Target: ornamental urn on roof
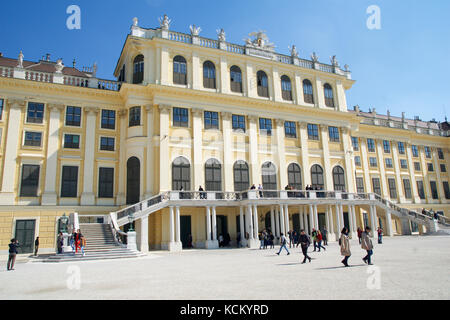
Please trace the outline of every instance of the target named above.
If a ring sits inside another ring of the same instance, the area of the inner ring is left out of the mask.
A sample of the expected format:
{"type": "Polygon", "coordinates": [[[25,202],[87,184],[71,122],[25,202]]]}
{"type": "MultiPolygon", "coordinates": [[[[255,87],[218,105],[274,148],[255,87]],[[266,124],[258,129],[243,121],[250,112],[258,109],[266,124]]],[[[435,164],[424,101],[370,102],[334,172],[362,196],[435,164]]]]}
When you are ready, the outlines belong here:
{"type": "Polygon", "coordinates": [[[265,31],[256,31],[258,32],[253,32],[248,35],[252,38],[248,38],[246,40],[245,38],[246,46],[250,47],[254,47],[254,48],[266,50],[273,51],[275,47],[273,43],[270,43],[265,31]]]}

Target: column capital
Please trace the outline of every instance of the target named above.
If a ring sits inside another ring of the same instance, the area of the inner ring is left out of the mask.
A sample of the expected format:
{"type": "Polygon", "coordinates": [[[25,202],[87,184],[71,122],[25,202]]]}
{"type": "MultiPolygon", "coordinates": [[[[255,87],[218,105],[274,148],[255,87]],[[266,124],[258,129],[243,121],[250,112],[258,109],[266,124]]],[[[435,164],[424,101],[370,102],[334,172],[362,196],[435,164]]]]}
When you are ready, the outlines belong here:
{"type": "Polygon", "coordinates": [[[170,105],[164,104],[159,104],[159,107],[160,113],[167,114],[169,113],[172,107],[170,105]]]}
{"type": "Polygon", "coordinates": [[[192,108],[191,111],[193,115],[193,116],[197,117],[201,117],[203,113],[204,110],[196,108],[192,108]]]}
{"type": "Polygon", "coordinates": [[[60,104],[56,104],[50,103],[52,104],[48,104],[48,108],[49,107],[51,111],[55,111],[55,112],[59,111],[59,112],[64,110],[65,106],[66,105],[60,104]]]}
{"type": "Polygon", "coordinates": [[[250,122],[254,122],[258,121],[258,118],[260,118],[256,115],[248,115],[248,119],[250,122]]]}
{"type": "Polygon", "coordinates": [[[281,126],[284,125],[285,120],[281,119],[276,119],[275,122],[277,126],[281,126]]]}
{"type": "Polygon", "coordinates": [[[343,135],[344,134],[349,134],[350,132],[350,128],[348,127],[344,127],[346,126],[340,128],[340,129],[343,135]]]}
{"type": "Polygon", "coordinates": [[[232,117],[232,113],[230,112],[221,112],[221,117],[222,115],[223,120],[230,120],[232,117]]]}
{"type": "Polygon", "coordinates": [[[84,107],[84,111],[89,115],[97,115],[99,112],[99,108],[97,107],[91,106],[87,106],[89,107],[84,107]]]}
{"type": "Polygon", "coordinates": [[[23,109],[25,108],[27,104],[25,100],[16,98],[9,98],[8,101],[9,106],[10,104],[10,108],[19,109],[23,109]]]}
{"type": "Polygon", "coordinates": [[[119,109],[118,111],[117,109],[117,114],[121,117],[126,117],[127,115],[127,111],[129,110],[125,109],[119,109]]]}
{"type": "Polygon", "coordinates": [[[148,104],[144,106],[144,107],[147,112],[148,113],[152,113],[153,111],[153,104],[148,104]]]}
{"type": "Polygon", "coordinates": [[[328,126],[324,124],[320,124],[320,129],[318,129],[322,132],[326,132],[328,130],[328,126]]]}
{"type": "Polygon", "coordinates": [[[298,122],[298,124],[301,130],[302,129],[307,129],[307,127],[308,123],[306,122],[298,122]]]}

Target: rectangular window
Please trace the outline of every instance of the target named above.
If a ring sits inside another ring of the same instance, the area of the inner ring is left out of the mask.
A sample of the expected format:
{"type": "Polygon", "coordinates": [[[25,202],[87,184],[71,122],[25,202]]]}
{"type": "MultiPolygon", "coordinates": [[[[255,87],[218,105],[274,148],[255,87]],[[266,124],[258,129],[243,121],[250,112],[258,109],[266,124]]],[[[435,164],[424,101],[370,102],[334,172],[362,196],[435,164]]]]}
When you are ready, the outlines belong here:
{"type": "MultiPolygon", "coordinates": [[[[444,154],[442,149],[440,148],[437,149],[438,154],[438,158],[442,160],[444,159],[444,154]]],[[[1,120],[1,116],[0,114],[0,118],[1,120]]]]}
{"type": "Polygon", "coordinates": [[[384,152],[386,153],[390,153],[390,142],[386,140],[383,140],[383,144],[384,152]]]}
{"type": "Polygon", "coordinates": [[[370,167],[377,167],[377,158],[375,157],[370,157],[369,159],[370,167]]]}
{"type": "Polygon", "coordinates": [[[102,110],[101,127],[103,129],[115,129],[115,125],[116,111],[112,110],[102,110]]]}
{"type": "Polygon", "coordinates": [[[25,146],[30,146],[39,147],[41,146],[42,134],[41,132],[25,132],[24,145],[25,146]]]}
{"type": "Polygon", "coordinates": [[[420,171],[421,169],[420,162],[414,162],[414,165],[415,171],[420,171]]]}
{"type": "Polygon", "coordinates": [[[418,147],[416,145],[412,145],[412,153],[413,157],[418,157],[419,155],[418,147]]]}
{"type": "Polygon", "coordinates": [[[408,179],[403,179],[403,183],[405,196],[406,199],[410,199],[412,198],[411,187],[410,180],[408,179]]]}
{"type": "Polygon", "coordinates": [[[367,139],[367,143],[368,151],[371,152],[375,152],[375,143],[373,139],[369,138],[367,139]]]}
{"type": "Polygon", "coordinates": [[[330,142],[338,142],[340,141],[339,130],[337,127],[333,127],[329,126],[329,136],[330,142]]]}
{"type": "Polygon", "coordinates": [[[359,151],[359,142],[357,137],[351,137],[353,149],[353,151],[359,151]]]}
{"type": "Polygon", "coordinates": [[[4,100],[2,99],[0,99],[0,120],[2,120],[2,116],[4,107],[4,100]]]}
{"type": "Polygon", "coordinates": [[[443,184],[444,191],[446,199],[450,199],[450,194],[449,183],[446,181],[444,181],[443,184]]]}
{"type": "Polygon", "coordinates": [[[429,172],[433,172],[434,170],[433,164],[431,163],[427,163],[427,167],[429,172]]]}
{"type": "Polygon", "coordinates": [[[115,138],[109,137],[101,137],[100,146],[100,150],[105,151],[114,151],[115,147],[115,138]]]}
{"type": "Polygon", "coordinates": [[[399,154],[405,154],[405,150],[404,143],[402,142],[398,142],[398,150],[399,154]]]}
{"type": "Polygon", "coordinates": [[[440,171],[444,173],[447,172],[446,169],[446,168],[445,164],[440,164],[440,171]]]}
{"type": "Polygon", "coordinates": [[[27,122],[30,123],[37,123],[39,124],[43,123],[44,113],[44,104],[40,103],[34,103],[30,102],[29,104],[28,102],[27,118],[27,122]]]}
{"type": "Polygon", "coordinates": [[[401,158],[400,163],[402,169],[406,169],[408,168],[407,161],[406,159],[402,159],[401,158]]]}
{"type": "Polygon", "coordinates": [[[62,167],[61,190],[61,197],[66,198],[75,198],[77,197],[77,193],[78,171],[78,167],[76,166],[64,166],[62,167]]]}
{"type": "Polygon", "coordinates": [[[64,148],[77,149],[81,148],[80,147],[80,136],[78,135],[65,134],[64,139],[64,148]]]}
{"type": "Polygon", "coordinates": [[[182,108],[173,108],[173,126],[176,127],[188,127],[188,109],[182,108]]]}
{"type": "Polygon", "coordinates": [[[439,199],[437,188],[436,181],[430,181],[430,186],[433,200],[434,199],[439,199]]]}
{"type": "Polygon", "coordinates": [[[73,126],[80,127],[81,123],[81,108],[79,107],[67,106],[66,111],[66,126],[73,126]]]}
{"type": "Polygon", "coordinates": [[[381,195],[380,179],[378,178],[372,178],[372,182],[373,192],[379,195],[381,195]]]}
{"type": "Polygon", "coordinates": [[[314,124],[308,124],[307,128],[308,132],[308,139],[311,140],[319,140],[318,127],[318,125],[314,124]]]}
{"type": "Polygon", "coordinates": [[[98,197],[100,198],[113,198],[114,178],[114,168],[99,168],[99,176],[98,197]]]}
{"type": "Polygon", "coordinates": [[[285,136],[291,138],[295,138],[297,137],[296,132],[296,122],[286,121],[285,122],[285,136]]]}
{"type": "Polygon", "coordinates": [[[25,163],[22,167],[22,173],[21,182],[20,197],[37,197],[38,187],[39,183],[39,179],[40,165],[25,165],[25,163]]]}
{"type": "Polygon", "coordinates": [[[355,166],[360,167],[361,165],[361,160],[360,156],[356,156],[354,157],[355,165],[355,166]]]}
{"type": "Polygon", "coordinates": [[[271,135],[272,129],[272,120],[270,119],[265,118],[261,118],[259,119],[260,129],[260,134],[265,134],[269,136],[271,135]]]}
{"type": "Polygon", "coordinates": [[[391,178],[389,178],[388,181],[390,196],[391,199],[397,199],[397,193],[395,179],[391,178]]]}
{"type": "Polygon", "coordinates": [[[134,107],[130,108],[129,113],[129,127],[140,126],[141,124],[141,107],[137,106],[139,107],[134,107]]]}
{"type": "Polygon", "coordinates": [[[204,125],[205,129],[219,129],[219,119],[218,112],[213,112],[205,111],[204,114],[204,125]]]}
{"type": "Polygon", "coordinates": [[[385,164],[386,168],[392,168],[393,166],[392,159],[390,158],[386,158],[385,160],[385,164]]]}
{"type": "Polygon", "coordinates": [[[241,115],[232,115],[232,127],[233,131],[242,132],[246,133],[245,116],[241,115]]]}
{"type": "Polygon", "coordinates": [[[423,181],[417,181],[417,185],[419,198],[423,200],[425,199],[425,195],[423,181]]]}
{"type": "Polygon", "coordinates": [[[356,181],[357,193],[363,193],[365,192],[364,183],[363,177],[356,177],[356,181]]]}
{"type": "Polygon", "coordinates": [[[426,158],[431,158],[431,148],[429,147],[424,147],[426,158]]]}

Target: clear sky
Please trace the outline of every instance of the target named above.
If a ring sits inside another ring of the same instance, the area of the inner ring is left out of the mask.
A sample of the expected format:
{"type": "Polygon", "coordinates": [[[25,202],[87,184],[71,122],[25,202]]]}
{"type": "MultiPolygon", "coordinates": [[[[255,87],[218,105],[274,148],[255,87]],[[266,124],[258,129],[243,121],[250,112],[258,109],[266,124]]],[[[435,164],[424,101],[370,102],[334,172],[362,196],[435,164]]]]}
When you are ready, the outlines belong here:
{"type": "Polygon", "coordinates": [[[335,55],[341,65],[348,64],[357,82],[347,94],[349,108],[357,104],[365,111],[374,107],[380,113],[385,113],[389,109],[392,115],[400,116],[403,110],[409,119],[418,114],[422,119],[443,121],[446,114],[450,112],[450,0],[261,0],[257,1],[233,0],[222,1],[210,0],[135,0],[131,1],[105,0],[43,0],[39,1],[2,1],[0,25],[0,51],[7,57],[16,57],[21,49],[27,60],[37,60],[47,53],[52,54],[52,61],[62,57],[65,65],[70,66],[76,57],[78,67],[91,66],[96,61],[99,67],[98,76],[102,78],[113,79],[113,71],[134,17],[139,17],[139,26],[155,28],[159,26],[157,19],[165,13],[172,19],[171,30],[189,33],[189,25],[194,24],[202,28],[201,36],[217,39],[216,30],[224,27],[229,42],[241,44],[251,31],[264,30],[279,53],[289,54],[288,46],[295,44],[302,58],[309,58],[312,52],[316,52],[321,62],[329,63],[330,56],[335,55]],[[81,30],[68,30],[66,26],[67,15],[66,10],[71,3],[81,7],[81,30]],[[368,30],[366,23],[370,15],[365,12],[370,5],[377,5],[381,10],[381,30],[368,30]]]}

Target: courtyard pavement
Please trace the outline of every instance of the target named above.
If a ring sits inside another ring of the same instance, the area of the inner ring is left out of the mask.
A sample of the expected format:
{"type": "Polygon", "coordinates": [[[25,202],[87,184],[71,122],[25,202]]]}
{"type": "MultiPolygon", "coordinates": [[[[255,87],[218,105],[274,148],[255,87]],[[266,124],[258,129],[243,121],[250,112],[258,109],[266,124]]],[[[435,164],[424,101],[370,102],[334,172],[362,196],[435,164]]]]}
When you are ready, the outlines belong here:
{"type": "Polygon", "coordinates": [[[356,241],[351,241],[352,256],[349,260],[351,267],[346,268],[340,263],[342,259],[337,242],[329,243],[325,252],[310,252],[312,263],[300,264],[302,257],[300,248],[292,249],[289,257],[284,250],[279,257],[275,253],[279,248],[263,250],[235,249],[203,250],[190,250],[177,253],[155,251],[142,258],[114,260],[58,263],[45,263],[22,260],[17,262],[14,271],[6,271],[6,263],[3,259],[0,274],[0,299],[50,299],[61,300],[87,299],[91,300],[108,299],[185,299],[250,300],[265,299],[272,300],[289,299],[450,299],[450,236],[403,236],[401,237],[385,238],[382,245],[375,244],[373,260],[374,266],[368,267],[361,259],[365,254],[356,241]]]}

